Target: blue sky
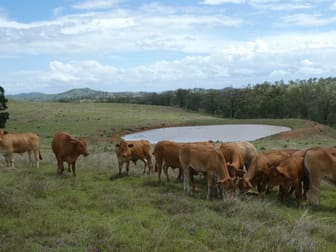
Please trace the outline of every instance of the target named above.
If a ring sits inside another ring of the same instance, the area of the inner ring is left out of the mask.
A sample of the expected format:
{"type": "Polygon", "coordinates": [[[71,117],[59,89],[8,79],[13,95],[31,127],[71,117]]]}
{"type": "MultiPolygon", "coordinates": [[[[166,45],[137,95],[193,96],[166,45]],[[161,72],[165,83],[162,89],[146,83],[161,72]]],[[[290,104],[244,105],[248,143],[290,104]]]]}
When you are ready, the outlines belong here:
{"type": "Polygon", "coordinates": [[[114,92],[125,91],[154,91],[158,92],[180,88],[206,88],[243,87],[266,81],[290,80],[336,76],[336,0],[294,0],[290,1],[272,0],[182,0],[178,1],[158,0],[154,1],[100,0],[62,0],[58,1],[34,0],[27,1],[17,0],[0,0],[0,85],[4,87],[7,94],[30,92],[59,93],[74,88],[88,87],[94,89],[114,92]]]}

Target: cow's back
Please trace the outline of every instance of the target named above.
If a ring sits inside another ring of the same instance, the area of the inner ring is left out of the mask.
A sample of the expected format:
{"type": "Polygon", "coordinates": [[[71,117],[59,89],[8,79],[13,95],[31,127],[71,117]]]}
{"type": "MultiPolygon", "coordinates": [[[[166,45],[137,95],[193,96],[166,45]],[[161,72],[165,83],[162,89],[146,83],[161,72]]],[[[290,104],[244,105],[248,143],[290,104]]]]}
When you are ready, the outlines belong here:
{"type": "MultiPolygon", "coordinates": [[[[226,162],[221,152],[219,152],[213,145],[205,144],[207,145],[191,143],[189,144],[184,144],[180,151],[179,156],[180,161],[184,169],[190,166],[197,171],[206,172],[209,167],[209,165],[214,166],[220,165],[221,166],[226,162]]],[[[217,170],[217,167],[214,169],[217,170]]]]}
{"type": "Polygon", "coordinates": [[[138,140],[134,141],[127,141],[127,144],[133,144],[133,146],[134,147],[130,148],[130,160],[137,160],[141,157],[150,157],[151,149],[151,144],[146,140],[138,140]]]}
{"type": "Polygon", "coordinates": [[[37,150],[39,147],[39,137],[37,134],[33,133],[10,133],[3,135],[3,137],[1,143],[2,147],[6,149],[10,150],[16,153],[22,153],[27,151],[28,150],[37,150]]]}

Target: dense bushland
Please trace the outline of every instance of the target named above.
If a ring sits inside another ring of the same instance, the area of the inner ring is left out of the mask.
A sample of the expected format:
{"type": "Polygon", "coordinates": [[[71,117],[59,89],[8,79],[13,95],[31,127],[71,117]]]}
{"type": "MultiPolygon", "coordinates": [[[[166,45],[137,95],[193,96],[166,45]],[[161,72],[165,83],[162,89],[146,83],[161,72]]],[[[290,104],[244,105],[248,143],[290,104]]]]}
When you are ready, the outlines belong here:
{"type": "Polygon", "coordinates": [[[202,112],[226,118],[300,118],[313,120],[328,125],[336,125],[336,78],[321,78],[319,79],[314,79],[291,81],[287,83],[281,81],[273,83],[265,82],[261,84],[253,85],[242,88],[236,88],[230,87],[222,89],[181,89],[159,93],[149,93],[138,96],[125,96],[111,97],[106,101],[115,102],[138,103],[145,104],[171,106],[176,106],[193,111],[202,112]]]}

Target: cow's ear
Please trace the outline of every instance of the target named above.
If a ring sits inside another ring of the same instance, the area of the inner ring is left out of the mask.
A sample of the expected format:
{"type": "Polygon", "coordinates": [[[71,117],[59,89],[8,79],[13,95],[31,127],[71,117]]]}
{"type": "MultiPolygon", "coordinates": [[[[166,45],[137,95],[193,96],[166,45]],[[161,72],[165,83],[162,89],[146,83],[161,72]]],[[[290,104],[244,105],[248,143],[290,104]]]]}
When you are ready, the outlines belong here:
{"type": "Polygon", "coordinates": [[[75,144],[77,144],[79,141],[78,140],[74,138],[70,138],[69,142],[70,140],[70,143],[75,144]]]}
{"type": "Polygon", "coordinates": [[[291,179],[290,178],[288,175],[288,174],[282,172],[278,170],[277,170],[280,176],[287,179],[291,179]]]}
{"type": "Polygon", "coordinates": [[[134,147],[134,144],[128,144],[129,149],[130,148],[134,147]]]}

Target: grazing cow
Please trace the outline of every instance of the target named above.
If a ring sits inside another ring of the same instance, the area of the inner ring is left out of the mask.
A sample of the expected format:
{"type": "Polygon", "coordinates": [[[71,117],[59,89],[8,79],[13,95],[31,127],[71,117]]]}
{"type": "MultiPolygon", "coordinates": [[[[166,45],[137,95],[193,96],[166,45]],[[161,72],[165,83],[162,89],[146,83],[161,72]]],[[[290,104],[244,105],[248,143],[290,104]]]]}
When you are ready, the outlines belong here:
{"type": "Polygon", "coordinates": [[[234,191],[236,186],[234,180],[230,176],[227,168],[225,159],[221,152],[213,146],[198,144],[190,143],[192,144],[185,144],[181,149],[179,153],[179,157],[184,173],[184,191],[189,193],[190,191],[191,168],[199,172],[207,173],[208,187],[207,199],[211,199],[211,191],[213,182],[216,177],[220,177],[217,183],[224,187],[225,190],[230,191],[234,191]]]}
{"type": "Polygon", "coordinates": [[[223,155],[227,163],[228,170],[231,177],[242,176],[243,176],[244,172],[243,167],[244,169],[244,160],[240,149],[237,142],[227,142],[229,143],[224,143],[220,145],[219,149],[223,155]]]}
{"type": "Polygon", "coordinates": [[[116,154],[118,159],[119,169],[119,174],[121,174],[123,164],[126,163],[126,171],[128,176],[129,174],[129,169],[130,161],[132,161],[136,165],[136,161],[140,159],[144,162],[144,169],[143,173],[145,173],[147,165],[148,167],[148,173],[149,175],[151,171],[153,166],[152,164],[151,157],[151,145],[147,140],[143,140],[131,141],[120,140],[120,141],[116,146],[116,154]]]}
{"type": "Polygon", "coordinates": [[[43,160],[40,151],[40,139],[38,135],[34,133],[9,133],[0,129],[0,152],[4,155],[8,166],[14,167],[13,153],[20,153],[28,152],[29,160],[29,166],[33,165],[32,164],[31,152],[33,152],[35,161],[36,163],[36,167],[39,168],[39,160],[43,160]]]}
{"type": "Polygon", "coordinates": [[[250,165],[251,162],[254,157],[258,155],[257,149],[256,148],[252,143],[244,141],[243,141],[235,143],[239,146],[240,152],[243,158],[245,167],[246,169],[247,170],[250,165]]]}
{"type": "Polygon", "coordinates": [[[253,187],[253,185],[257,185],[258,192],[261,193],[265,191],[267,183],[269,171],[270,168],[279,165],[282,161],[290,156],[298,150],[294,149],[283,149],[281,150],[273,150],[264,152],[259,154],[253,158],[251,162],[247,172],[239,182],[239,187],[241,192],[245,192],[253,187]]]}
{"type": "Polygon", "coordinates": [[[67,161],[68,168],[69,173],[72,169],[73,176],[76,176],[76,162],[77,158],[81,155],[88,156],[89,154],[87,146],[87,142],[85,138],[81,137],[77,138],[66,132],[59,132],[54,135],[51,146],[57,160],[57,173],[60,174],[64,171],[64,167],[63,163],[67,161]]]}
{"type": "Polygon", "coordinates": [[[293,188],[294,186],[297,205],[298,208],[300,206],[300,202],[302,198],[302,185],[304,189],[304,198],[305,198],[307,186],[307,180],[306,175],[304,169],[304,164],[303,160],[304,160],[305,151],[297,151],[291,156],[287,158],[283,161],[277,166],[270,169],[269,176],[269,186],[275,186],[279,185],[280,187],[279,195],[280,199],[284,200],[288,200],[289,192],[292,186],[293,188]]]}
{"type": "Polygon", "coordinates": [[[316,205],[320,205],[320,187],[321,179],[324,179],[336,185],[336,148],[329,148],[318,147],[307,150],[304,158],[304,162],[305,170],[309,179],[309,189],[307,193],[307,198],[310,203],[316,205]]]}
{"type": "MultiPolygon", "coordinates": [[[[179,158],[179,153],[180,149],[187,143],[181,143],[170,141],[159,141],[155,146],[154,150],[155,160],[155,169],[158,173],[158,177],[160,182],[161,180],[161,176],[162,166],[168,183],[169,182],[168,169],[170,167],[173,169],[177,168],[178,170],[179,168],[178,180],[182,180],[183,172],[182,167],[179,158]]],[[[209,142],[196,142],[196,143],[204,145],[214,146],[214,144],[209,142]]]]}

